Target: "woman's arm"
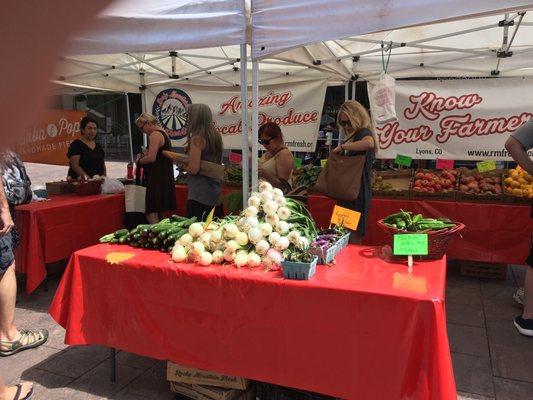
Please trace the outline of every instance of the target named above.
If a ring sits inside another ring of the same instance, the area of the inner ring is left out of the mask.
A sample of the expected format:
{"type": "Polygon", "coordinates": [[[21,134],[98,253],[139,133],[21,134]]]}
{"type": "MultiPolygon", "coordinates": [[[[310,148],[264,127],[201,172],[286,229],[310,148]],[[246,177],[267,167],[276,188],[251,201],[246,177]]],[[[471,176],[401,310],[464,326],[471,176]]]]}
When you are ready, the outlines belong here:
{"type": "Polygon", "coordinates": [[[6,196],[4,190],[3,181],[0,177],[0,221],[1,225],[0,226],[0,236],[7,235],[5,234],[9,233],[14,226],[14,223],[11,216],[6,196]]]}
{"type": "Polygon", "coordinates": [[[194,175],[198,174],[200,168],[201,158],[201,154],[204,146],[203,141],[200,137],[192,137],[189,149],[188,158],[188,164],[186,170],[188,174],[194,175]]]}
{"type": "Polygon", "coordinates": [[[337,153],[343,151],[351,151],[355,152],[360,151],[365,151],[374,149],[375,144],[374,140],[372,136],[366,136],[358,141],[341,144],[333,151],[337,153]]]}
{"type": "Polygon", "coordinates": [[[149,137],[149,146],[146,154],[139,159],[139,164],[148,164],[153,163],[156,161],[158,150],[162,146],[164,142],[164,138],[162,132],[152,132],[149,137]]]}
{"type": "Polygon", "coordinates": [[[79,155],[73,155],[69,157],[69,163],[71,168],[77,173],[79,178],[82,179],[86,179],[88,178],[88,174],[81,168],[79,164],[81,156],[79,155]]]}
{"type": "Polygon", "coordinates": [[[104,160],[103,167],[103,176],[107,176],[107,170],[106,165],[104,160]]]}
{"type": "Polygon", "coordinates": [[[518,140],[511,136],[507,140],[505,144],[506,149],[510,154],[514,161],[519,165],[531,175],[533,175],[533,161],[529,157],[526,150],[525,150],[523,145],[518,140]]]}

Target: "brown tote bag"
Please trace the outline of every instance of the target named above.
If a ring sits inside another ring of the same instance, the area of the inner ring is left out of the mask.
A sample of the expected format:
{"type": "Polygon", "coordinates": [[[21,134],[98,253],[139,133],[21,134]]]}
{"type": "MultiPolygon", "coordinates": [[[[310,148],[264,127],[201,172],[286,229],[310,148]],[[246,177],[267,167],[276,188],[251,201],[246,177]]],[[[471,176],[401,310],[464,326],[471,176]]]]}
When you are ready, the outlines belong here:
{"type": "MultiPolygon", "coordinates": [[[[352,201],[356,200],[359,194],[362,178],[362,174],[365,164],[366,158],[366,154],[351,156],[347,156],[334,153],[329,154],[326,165],[320,173],[313,190],[324,194],[327,196],[337,200],[352,201]]],[[[344,142],[345,143],[353,138],[355,134],[344,142]]]]}

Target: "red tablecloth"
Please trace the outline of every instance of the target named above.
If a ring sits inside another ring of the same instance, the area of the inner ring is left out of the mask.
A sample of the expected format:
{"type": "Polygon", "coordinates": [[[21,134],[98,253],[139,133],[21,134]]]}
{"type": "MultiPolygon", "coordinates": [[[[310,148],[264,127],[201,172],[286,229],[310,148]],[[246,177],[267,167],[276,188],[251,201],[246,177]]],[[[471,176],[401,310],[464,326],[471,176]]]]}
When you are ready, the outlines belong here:
{"type": "Polygon", "coordinates": [[[45,264],[69,258],[74,251],[96,244],[101,236],[121,228],[124,220],[124,195],[103,195],[87,196],[63,195],[52,197],[51,201],[41,202],[36,202],[16,207],[16,222],[21,235],[21,243],[17,251],[16,258],[17,271],[26,274],[26,292],[31,293],[42,283],[46,276],[45,264]]]}
{"type": "Polygon", "coordinates": [[[253,269],[213,266],[207,267],[172,263],[167,254],[107,244],[80,250],[73,255],[50,308],[50,314],[66,331],[66,344],[99,344],[162,360],[169,360],[186,365],[351,399],[457,399],[446,329],[444,298],[446,260],[416,263],[411,275],[404,264],[391,264],[374,257],[371,248],[350,246],[338,256],[336,267],[318,266],[316,276],[310,281],[284,280],[280,272],[266,272],[260,268],[253,269]],[[106,255],[114,251],[132,253],[134,257],[117,265],[105,262],[106,255]]]}

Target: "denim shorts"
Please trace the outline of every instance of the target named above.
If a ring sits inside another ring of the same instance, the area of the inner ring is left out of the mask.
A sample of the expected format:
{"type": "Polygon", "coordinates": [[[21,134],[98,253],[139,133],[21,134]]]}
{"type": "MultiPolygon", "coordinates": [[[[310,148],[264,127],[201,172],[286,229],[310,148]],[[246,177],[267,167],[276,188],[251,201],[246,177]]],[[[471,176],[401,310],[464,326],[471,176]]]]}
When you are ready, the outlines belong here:
{"type": "Polygon", "coordinates": [[[5,235],[0,236],[0,275],[6,272],[9,266],[13,263],[14,259],[14,254],[13,237],[11,232],[5,235]]]}

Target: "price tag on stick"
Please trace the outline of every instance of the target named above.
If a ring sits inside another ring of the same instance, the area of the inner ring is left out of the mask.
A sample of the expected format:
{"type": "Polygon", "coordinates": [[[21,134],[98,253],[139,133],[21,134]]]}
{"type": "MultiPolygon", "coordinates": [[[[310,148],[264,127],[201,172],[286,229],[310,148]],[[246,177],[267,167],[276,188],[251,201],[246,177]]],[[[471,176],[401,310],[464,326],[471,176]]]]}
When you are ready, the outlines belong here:
{"type": "Polygon", "coordinates": [[[300,158],[296,158],[294,159],[296,167],[299,168],[302,166],[302,159],[300,158]]]}
{"type": "Polygon", "coordinates": [[[477,168],[480,173],[487,172],[491,171],[496,169],[496,165],[494,161],[492,160],[488,160],[486,161],[482,161],[477,163],[477,168]]]}
{"type": "Polygon", "coordinates": [[[412,257],[414,255],[428,255],[428,234],[395,234],[393,241],[393,255],[408,255],[408,266],[411,268],[413,264],[412,257]]]}
{"type": "Polygon", "coordinates": [[[322,169],[323,168],[325,167],[327,163],[327,159],[321,159],[320,161],[322,169]]]}
{"type": "Polygon", "coordinates": [[[340,226],[353,230],[356,230],[362,213],[356,211],[345,208],[335,205],[332,215],[331,219],[331,223],[340,226]]]}
{"type": "Polygon", "coordinates": [[[412,163],[412,157],[402,155],[398,154],[395,159],[394,163],[401,166],[410,167],[412,163]]]}

